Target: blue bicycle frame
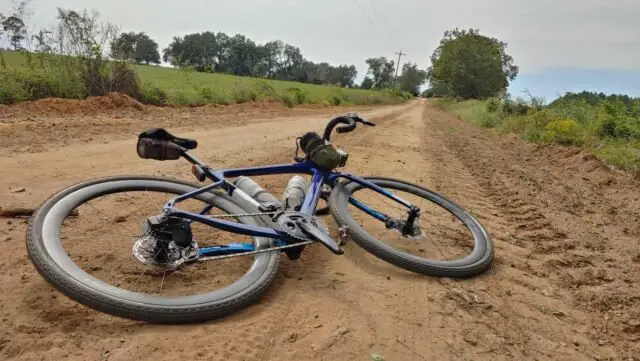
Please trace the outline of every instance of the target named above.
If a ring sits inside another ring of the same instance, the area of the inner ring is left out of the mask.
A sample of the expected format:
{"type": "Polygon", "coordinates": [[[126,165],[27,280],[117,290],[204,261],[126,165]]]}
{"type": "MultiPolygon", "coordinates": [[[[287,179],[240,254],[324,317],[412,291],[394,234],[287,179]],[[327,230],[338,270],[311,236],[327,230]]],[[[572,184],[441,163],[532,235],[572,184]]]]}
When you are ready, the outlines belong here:
{"type": "MultiPolygon", "coordinates": [[[[288,164],[241,168],[212,170],[195,157],[185,152],[182,156],[201,170],[207,178],[213,181],[213,183],[193,191],[181,195],[172,199],[165,204],[164,209],[165,215],[178,217],[202,223],[215,228],[235,233],[258,237],[266,237],[276,239],[276,245],[284,245],[288,241],[297,242],[286,233],[273,228],[226,221],[221,219],[206,216],[213,206],[207,206],[199,213],[188,212],[177,208],[175,204],[218,188],[223,188],[230,194],[236,191],[241,191],[225,178],[229,177],[292,174],[306,174],[312,176],[311,183],[306,193],[300,212],[309,215],[314,215],[323,185],[328,184],[333,186],[339,178],[344,178],[366,187],[394,200],[408,208],[413,207],[410,203],[373,183],[352,174],[321,170],[311,162],[306,161],[288,164]]],[[[223,245],[199,248],[200,256],[215,256],[256,250],[253,244],[228,244],[223,245]]],[[[384,223],[392,219],[388,216],[374,209],[351,197],[348,202],[384,223]]]]}

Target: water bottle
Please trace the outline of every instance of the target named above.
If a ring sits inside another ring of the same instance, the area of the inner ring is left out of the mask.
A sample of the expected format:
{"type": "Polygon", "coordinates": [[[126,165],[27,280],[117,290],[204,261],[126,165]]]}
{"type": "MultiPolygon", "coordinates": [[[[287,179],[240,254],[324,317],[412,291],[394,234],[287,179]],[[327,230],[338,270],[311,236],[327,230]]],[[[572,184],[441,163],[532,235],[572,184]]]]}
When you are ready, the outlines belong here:
{"type": "Polygon", "coordinates": [[[261,204],[269,203],[273,203],[277,205],[282,205],[281,201],[274,196],[250,178],[245,176],[240,176],[234,181],[234,185],[238,188],[246,193],[252,198],[256,201],[261,204]]]}
{"type": "Polygon", "coordinates": [[[305,193],[307,189],[307,185],[306,181],[303,176],[296,175],[290,179],[284,192],[282,200],[289,210],[294,210],[299,211],[304,201],[305,193]]]}

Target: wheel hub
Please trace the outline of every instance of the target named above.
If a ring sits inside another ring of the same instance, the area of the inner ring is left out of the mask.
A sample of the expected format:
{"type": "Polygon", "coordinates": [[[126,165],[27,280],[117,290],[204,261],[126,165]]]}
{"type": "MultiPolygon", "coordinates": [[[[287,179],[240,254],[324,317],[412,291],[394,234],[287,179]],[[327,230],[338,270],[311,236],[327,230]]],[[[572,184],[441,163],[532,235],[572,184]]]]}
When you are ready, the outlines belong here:
{"type": "Polygon", "coordinates": [[[388,220],[386,223],[386,229],[393,229],[399,233],[404,237],[414,240],[420,240],[424,238],[425,234],[423,230],[420,227],[417,221],[419,216],[419,213],[412,215],[411,210],[410,212],[409,219],[405,220],[399,219],[388,220]]]}
{"type": "Polygon", "coordinates": [[[189,225],[186,221],[163,218],[160,216],[154,216],[149,218],[143,225],[143,235],[134,242],[133,249],[133,253],[136,258],[145,265],[167,269],[174,269],[186,262],[192,262],[198,259],[199,255],[199,250],[197,244],[193,239],[189,225]]]}

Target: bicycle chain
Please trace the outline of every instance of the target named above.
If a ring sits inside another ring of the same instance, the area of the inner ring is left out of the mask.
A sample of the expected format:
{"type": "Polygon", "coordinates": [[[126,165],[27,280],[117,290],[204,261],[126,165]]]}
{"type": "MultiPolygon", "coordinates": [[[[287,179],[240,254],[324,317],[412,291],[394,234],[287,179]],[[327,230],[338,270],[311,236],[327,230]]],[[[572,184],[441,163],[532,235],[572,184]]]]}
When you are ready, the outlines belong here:
{"type": "MultiPolygon", "coordinates": [[[[282,246],[272,247],[265,249],[233,254],[228,255],[212,256],[199,257],[197,260],[200,261],[206,261],[236,257],[245,256],[254,254],[258,254],[268,252],[273,252],[285,249],[297,247],[304,245],[310,244],[316,242],[315,240],[310,240],[292,244],[282,246]]],[[[267,215],[271,216],[279,212],[263,212],[259,213],[247,213],[243,214],[223,215],[209,215],[210,217],[217,218],[231,218],[235,217],[258,216],[262,216],[267,215]]]]}
{"type": "Polygon", "coordinates": [[[273,215],[277,213],[278,212],[261,212],[257,213],[246,213],[242,214],[242,213],[238,214],[234,214],[216,215],[208,215],[209,217],[216,218],[223,218],[244,217],[250,216],[254,217],[256,216],[273,215]]]}

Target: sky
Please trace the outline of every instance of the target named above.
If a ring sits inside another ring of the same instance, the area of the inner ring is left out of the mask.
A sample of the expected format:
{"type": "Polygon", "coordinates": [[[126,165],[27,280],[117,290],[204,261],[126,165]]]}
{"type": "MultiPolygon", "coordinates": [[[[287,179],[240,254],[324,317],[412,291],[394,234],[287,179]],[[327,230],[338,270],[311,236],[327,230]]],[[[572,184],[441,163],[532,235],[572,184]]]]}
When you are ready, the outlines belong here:
{"type": "MultiPolygon", "coordinates": [[[[33,13],[29,22],[32,28],[49,26],[55,22],[56,8],[97,10],[104,19],[121,26],[123,31],[146,32],[164,49],[173,37],[201,31],[221,31],[231,35],[241,33],[260,43],[277,39],[298,46],[307,59],[318,62],[326,61],[332,64],[354,64],[359,69],[358,82],[364,77],[366,70],[365,58],[383,56],[397,60],[396,51],[406,53],[401,60],[415,62],[422,68],[429,66],[429,56],[437,46],[445,30],[456,28],[476,28],[484,35],[495,37],[508,44],[507,50],[521,70],[509,90],[516,97],[526,88],[535,96],[543,96],[549,101],[567,91],[588,90],[623,93],[640,96],[640,7],[639,0],[537,0],[533,1],[483,0],[434,1],[430,0],[225,0],[34,0],[31,6],[33,13]]],[[[0,12],[11,8],[11,0],[0,0],[0,12]]]]}

